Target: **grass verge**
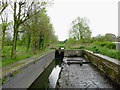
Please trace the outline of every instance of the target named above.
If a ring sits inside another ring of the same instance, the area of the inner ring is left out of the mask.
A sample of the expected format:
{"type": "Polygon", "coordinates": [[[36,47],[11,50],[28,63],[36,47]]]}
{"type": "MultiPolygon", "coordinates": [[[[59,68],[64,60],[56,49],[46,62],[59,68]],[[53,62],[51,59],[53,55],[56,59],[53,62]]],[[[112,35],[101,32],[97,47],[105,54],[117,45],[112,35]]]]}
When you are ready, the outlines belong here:
{"type": "Polygon", "coordinates": [[[90,46],[86,48],[88,50],[99,53],[103,55],[105,55],[109,57],[114,58],[120,60],[120,52],[116,51],[118,50],[112,49],[111,49],[103,47],[95,46],[90,46]]]}
{"type": "Polygon", "coordinates": [[[38,51],[34,54],[31,53],[31,50],[27,50],[27,48],[23,46],[17,46],[16,51],[16,57],[15,58],[11,58],[11,51],[12,47],[10,46],[5,46],[2,52],[2,67],[4,67],[8,65],[12,64],[16,62],[24,59],[29,58],[35,55],[48,51],[50,49],[46,49],[44,50],[38,51]]]}

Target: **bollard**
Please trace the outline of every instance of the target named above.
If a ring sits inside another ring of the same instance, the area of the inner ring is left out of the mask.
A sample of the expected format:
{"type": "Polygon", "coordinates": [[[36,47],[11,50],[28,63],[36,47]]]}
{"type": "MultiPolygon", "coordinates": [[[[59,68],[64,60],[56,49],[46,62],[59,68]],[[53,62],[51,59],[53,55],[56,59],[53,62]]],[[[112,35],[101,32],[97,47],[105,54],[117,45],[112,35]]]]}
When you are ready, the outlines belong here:
{"type": "Polygon", "coordinates": [[[120,51],[120,42],[116,42],[116,50],[119,51],[120,51]]]}

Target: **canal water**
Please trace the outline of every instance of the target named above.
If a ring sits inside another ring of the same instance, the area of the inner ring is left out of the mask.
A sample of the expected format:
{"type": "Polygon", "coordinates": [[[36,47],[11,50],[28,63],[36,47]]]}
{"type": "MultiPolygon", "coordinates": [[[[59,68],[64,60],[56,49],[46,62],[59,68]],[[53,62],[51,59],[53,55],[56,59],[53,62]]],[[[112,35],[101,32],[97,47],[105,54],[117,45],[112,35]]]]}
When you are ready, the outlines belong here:
{"type": "Polygon", "coordinates": [[[28,90],[34,88],[55,88],[56,86],[57,81],[59,77],[59,74],[61,70],[61,66],[62,60],[60,59],[54,59],[51,63],[43,72],[34,82],[29,88],[28,90]]]}

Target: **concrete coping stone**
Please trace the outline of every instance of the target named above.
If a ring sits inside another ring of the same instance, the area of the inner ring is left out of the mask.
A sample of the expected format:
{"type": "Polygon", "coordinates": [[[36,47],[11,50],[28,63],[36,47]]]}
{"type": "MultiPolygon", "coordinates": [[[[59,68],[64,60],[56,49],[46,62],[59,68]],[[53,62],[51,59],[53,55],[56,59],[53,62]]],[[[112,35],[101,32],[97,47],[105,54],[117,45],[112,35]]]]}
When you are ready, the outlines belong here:
{"type": "Polygon", "coordinates": [[[120,61],[116,59],[108,57],[108,56],[103,55],[96,53],[91,52],[93,51],[85,50],[86,51],[90,53],[95,55],[96,56],[100,57],[109,61],[115,64],[120,65],[120,61]]]}

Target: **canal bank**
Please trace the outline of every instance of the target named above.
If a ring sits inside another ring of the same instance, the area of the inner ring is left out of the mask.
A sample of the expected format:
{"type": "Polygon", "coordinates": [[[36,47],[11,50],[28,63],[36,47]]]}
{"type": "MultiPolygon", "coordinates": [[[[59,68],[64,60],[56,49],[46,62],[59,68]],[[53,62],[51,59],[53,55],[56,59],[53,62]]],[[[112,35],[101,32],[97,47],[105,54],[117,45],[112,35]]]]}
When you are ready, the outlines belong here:
{"type": "Polygon", "coordinates": [[[28,88],[36,79],[36,77],[37,79],[40,75],[48,66],[53,60],[55,56],[55,52],[52,52],[47,54],[43,56],[42,56],[38,59],[37,60],[34,64],[34,61],[33,63],[26,66],[26,68],[25,66],[23,70],[21,70],[21,72],[12,77],[10,77],[6,84],[2,85],[2,88],[28,88]]]}

